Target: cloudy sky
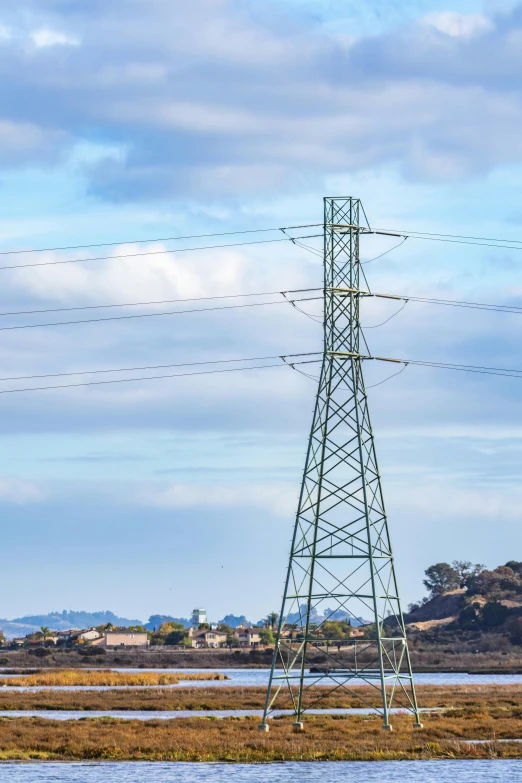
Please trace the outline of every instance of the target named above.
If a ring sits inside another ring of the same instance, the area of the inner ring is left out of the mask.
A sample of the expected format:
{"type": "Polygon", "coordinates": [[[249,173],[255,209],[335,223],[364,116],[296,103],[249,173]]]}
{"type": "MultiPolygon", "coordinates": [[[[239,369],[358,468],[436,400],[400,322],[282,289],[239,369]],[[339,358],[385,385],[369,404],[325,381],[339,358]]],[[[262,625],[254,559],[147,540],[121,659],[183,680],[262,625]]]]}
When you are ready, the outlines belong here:
{"type": "MultiPolygon", "coordinates": [[[[283,237],[280,232],[175,241],[164,238],[321,223],[323,195],[359,195],[374,227],[522,240],[522,5],[508,2],[347,0],[191,0],[21,0],[0,14],[0,251],[121,243],[116,245],[0,255],[1,277],[0,378],[269,356],[321,349],[321,326],[287,304],[125,320],[18,329],[8,327],[209,306],[203,303],[15,315],[4,313],[280,291],[321,285],[321,258],[285,241],[180,252],[176,250],[283,237]],[[73,264],[48,264],[78,258],[91,260],[73,264]]],[[[65,609],[102,609],[144,618],[154,612],[182,615],[201,605],[216,619],[231,611],[256,619],[279,605],[315,390],[314,381],[285,367],[239,372],[0,395],[0,505],[3,522],[1,617],[65,609]]],[[[437,560],[469,559],[492,566],[521,556],[522,383],[510,378],[410,367],[399,377],[369,391],[374,428],[404,602],[420,597],[423,569],[437,560]]],[[[383,327],[372,329],[397,310],[397,303],[370,300],[362,313],[370,346],[375,354],[522,369],[521,316],[412,303],[383,327]]],[[[512,249],[410,240],[366,267],[373,291],[522,305],[521,253],[512,249]]],[[[82,381],[75,377],[2,381],[0,390],[82,381]]],[[[368,238],[361,254],[368,260],[398,244],[393,238],[368,238]]],[[[182,369],[87,376],[88,380],[140,377],[182,369]]],[[[367,366],[369,386],[389,376],[389,366],[367,366]]],[[[312,316],[321,310],[314,299],[301,305],[312,316]]],[[[275,295],[222,303],[276,301],[275,295]]]]}

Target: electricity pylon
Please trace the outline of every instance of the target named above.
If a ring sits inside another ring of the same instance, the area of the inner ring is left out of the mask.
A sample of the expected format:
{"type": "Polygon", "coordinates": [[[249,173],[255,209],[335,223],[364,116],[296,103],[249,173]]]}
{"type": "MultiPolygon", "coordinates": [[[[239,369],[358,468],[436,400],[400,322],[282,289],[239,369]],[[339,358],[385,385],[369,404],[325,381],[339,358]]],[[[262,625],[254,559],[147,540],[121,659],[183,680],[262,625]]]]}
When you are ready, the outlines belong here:
{"type": "Polygon", "coordinates": [[[365,213],[358,198],[324,198],[324,353],[284,592],[261,730],[268,731],[267,719],[276,709],[291,707],[295,716],[295,727],[302,730],[301,716],[334,692],[354,695],[381,714],[384,728],[390,729],[390,709],[397,706],[414,714],[414,726],[421,727],[400,601],[362,370],[361,342],[365,347],[358,314],[361,299],[359,249],[360,235],[370,229],[359,225],[359,215],[365,213]]]}

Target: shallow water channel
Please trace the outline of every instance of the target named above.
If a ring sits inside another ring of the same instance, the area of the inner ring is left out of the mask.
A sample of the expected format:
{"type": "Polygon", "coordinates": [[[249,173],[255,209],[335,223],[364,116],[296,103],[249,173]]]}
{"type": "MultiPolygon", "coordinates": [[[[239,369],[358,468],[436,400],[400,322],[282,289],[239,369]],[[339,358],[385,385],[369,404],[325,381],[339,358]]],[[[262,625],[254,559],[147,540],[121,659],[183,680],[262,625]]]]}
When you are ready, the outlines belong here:
{"type": "MultiPolygon", "coordinates": [[[[113,710],[109,711],[91,710],[0,710],[0,717],[38,717],[56,720],[70,720],[100,718],[118,718],[128,720],[142,720],[208,717],[222,718],[233,717],[262,717],[264,710],[175,710],[171,711],[133,710],[113,710]]],[[[306,709],[307,715],[375,715],[377,710],[369,708],[333,708],[324,710],[318,709],[306,709]]],[[[287,709],[273,710],[272,716],[283,715],[294,715],[293,710],[287,709]]],[[[393,708],[388,711],[392,714],[399,714],[405,711],[400,708],[393,708]]],[[[421,712],[436,711],[441,708],[421,708],[421,712]]]]}
{"type": "Polygon", "coordinates": [[[253,765],[244,764],[202,763],[125,762],[109,763],[10,763],[0,764],[0,783],[193,783],[203,780],[209,783],[313,783],[326,780],[330,783],[345,783],[352,780],[364,783],[519,783],[521,779],[521,762],[513,760],[448,760],[438,761],[361,762],[291,762],[253,765]]]}

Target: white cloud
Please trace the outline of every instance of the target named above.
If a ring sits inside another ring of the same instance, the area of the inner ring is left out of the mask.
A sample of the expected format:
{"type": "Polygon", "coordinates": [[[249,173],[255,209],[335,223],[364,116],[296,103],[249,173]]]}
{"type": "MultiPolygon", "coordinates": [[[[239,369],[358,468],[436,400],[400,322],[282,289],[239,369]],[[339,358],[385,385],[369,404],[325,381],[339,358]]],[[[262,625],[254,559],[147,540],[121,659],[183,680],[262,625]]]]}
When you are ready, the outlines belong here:
{"type": "MultiPolygon", "coordinates": [[[[42,269],[33,268],[13,273],[19,284],[34,296],[41,298],[52,297],[61,302],[126,302],[212,296],[256,290],[256,282],[259,278],[247,256],[234,250],[217,250],[211,255],[204,252],[190,252],[190,263],[187,263],[187,253],[169,253],[163,243],[152,245],[122,245],[111,252],[107,261],[46,267],[42,269]],[[111,255],[124,257],[111,259],[111,255]]],[[[63,254],[47,253],[39,256],[39,261],[43,263],[65,258],[63,254]]],[[[70,258],[89,257],[89,252],[75,251],[68,254],[70,258]]],[[[204,307],[212,304],[187,303],[183,306],[204,307]]],[[[90,257],[103,254],[104,247],[90,257]]]]}
{"type": "Polygon", "coordinates": [[[37,48],[44,48],[58,46],[79,46],[79,40],[62,32],[46,28],[42,28],[31,33],[30,36],[32,40],[37,48]]]}
{"type": "Polygon", "coordinates": [[[281,482],[257,484],[243,483],[174,483],[141,491],[138,496],[138,502],[149,506],[169,508],[234,508],[238,507],[264,509],[281,517],[289,517],[296,511],[298,487],[294,484],[281,482]]]}
{"type": "Polygon", "coordinates": [[[40,489],[32,482],[24,479],[8,477],[0,477],[0,502],[13,503],[13,504],[22,505],[39,502],[43,499],[43,495],[40,489]]]}
{"type": "MultiPolygon", "coordinates": [[[[197,0],[181,10],[169,0],[128,4],[115,0],[97,6],[95,14],[78,11],[73,22],[81,32],[81,49],[69,17],[65,34],[59,4],[50,4],[55,13],[39,14],[43,25],[31,35],[37,47],[63,48],[57,68],[56,55],[28,58],[20,36],[10,48],[10,58],[0,59],[0,99],[3,84],[32,97],[24,103],[26,118],[48,132],[53,125],[63,133],[62,146],[84,142],[85,128],[97,128],[97,136],[126,151],[121,158],[88,163],[86,170],[94,191],[114,199],[146,198],[180,193],[224,195],[271,189],[331,172],[349,171],[394,162],[414,176],[430,180],[461,178],[521,159],[522,94],[519,81],[522,22],[518,9],[503,15],[436,13],[386,34],[360,37],[348,46],[309,21],[297,23],[291,16],[275,20],[267,8],[252,12],[250,5],[224,0],[197,0]]],[[[21,0],[28,14],[33,8],[33,0],[21,0]]]]}
{"type": "Polygon", "coordinates": [[[448,521],[460,519],[471,525],[473,519],[518,523],[522,514],[522,493],[511,486],[508,493],[505,488],[497,489],[488,486],[483,489],[453,487],[447,478],[429,483],[409,482],[407,489],[390,485],[387,489],[388,502],[403,512],[412,512],[431,521],[433,517],[444,519],[448,521]]]}
{"type": "Polygon", "coordinates": [[[45,158],[50,159],[54,157],[63,138],[63,133],[59,131],[46,129],[33,122],[23,122],[6,119],[0,119],[0,164],[11,167],[22,162],[26,163],[36,157],[41,161],[45,158]]]}
{"type": "Polygon", "coordinates": [[[494,29],[494,25],[491,19],[481,13],[465,14],[452,11],[441,11],[432,13],[425,16],[421,21],[423,23],[434,28],[440,32],[451,37],[464,38],[470,38],[490,31],[494,29]]]}

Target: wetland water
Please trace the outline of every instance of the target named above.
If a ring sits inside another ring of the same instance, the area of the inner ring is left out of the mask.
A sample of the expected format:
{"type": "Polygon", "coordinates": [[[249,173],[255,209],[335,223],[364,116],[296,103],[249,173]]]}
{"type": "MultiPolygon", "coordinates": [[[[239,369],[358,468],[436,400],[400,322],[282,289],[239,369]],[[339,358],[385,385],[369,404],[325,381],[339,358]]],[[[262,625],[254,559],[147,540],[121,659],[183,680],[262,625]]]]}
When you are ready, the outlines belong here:
{"type": "MultiPolygon", "coordinates": [[[[269,675],[269,669],[225,669],[220,670],[212,669],[146,669],[112,668],[113,671],[142,673],[146,672],[161,673],[176,673],[183,674],[208,672],[215,674],[218,670],[230,679],[224,680],[212,680],[180,681],[177,685],[165,686],[110,686],[112,690],[134,689],[197,687],[206,688],[210,687],[253,686],[267,686],[269,675]]],[[[484,675],[460,673],[438,673],[424,673],[414,674],[415,684],[420,685],[467,685],[480,684],[484,685],[493,684],[522,684],[522,674],[490,674],[484,675]]],[[[32,691],[39,690],[107,690],[109,686],[29,686],[31,687],[2,686],[1,681],[3,677],[17,675],[5,675],[0,671],[0,688],[19,691],[26,690],[32,691]]]]}
{"type": "MultiPolygon", "coordinates": [[[[29,717],[37,717],[55,720],[69,720],[102,718],[118,718],[126,720],[149,720],[183,718],[214,717],[218,718],[237,717],[262,717],[264,710],[246,710],[232,709],[230,710],[175,710],[171,711],[135,710],[112,710],[108,711],[90,710],[0,710],[0,717],[4,718],[29,717]]],[[[333,708],[325,710],[315,709],[308,709],[306,714],[323,715],[375,715],[377,710],[368,708],[333,708]]],[[[294,715],[293,710],[287,709],[274,710],[271,716],[284,715],[294,715]]],[[[400,708],[391,708],[390,715],[406,712],[400,708]]],[[[436,711],[440,708],[421,708],[421,712],[436,711]]]]}
{"type": "Polygon", "coordinates": [[[201,763],[124,762],[112,763],[10,763],[0,764],[0,783],[193,783],[203,780],[209,783],[314,783],[326,779],[331,783],[344,783],[348,780],[358,780],[367,783],[519,783],[521,779],[521,761],[509,760],[458,760],[444,761],[359,762],[292,762],[252,765],[241,764],[201,763]]]}

